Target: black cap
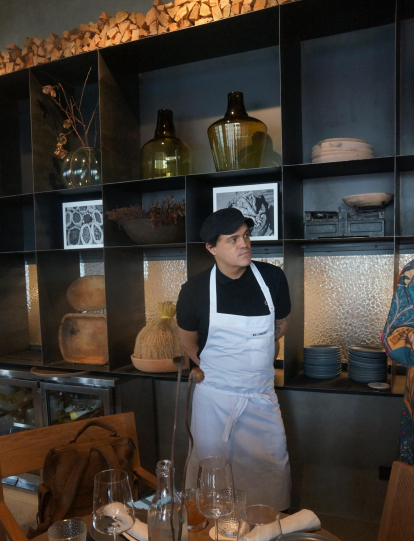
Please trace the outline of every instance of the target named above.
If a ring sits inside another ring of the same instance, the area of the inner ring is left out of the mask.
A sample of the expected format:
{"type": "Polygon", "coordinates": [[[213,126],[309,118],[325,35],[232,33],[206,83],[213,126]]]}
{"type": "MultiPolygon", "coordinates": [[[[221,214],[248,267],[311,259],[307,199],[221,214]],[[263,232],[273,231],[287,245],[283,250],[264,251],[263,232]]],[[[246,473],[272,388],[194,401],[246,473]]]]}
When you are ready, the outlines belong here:
{"type": "Polygon", "coordinates": [[[207,243],[219,235],[230,235],[236,232],[240,226],[245,222],[249,228],[254,227],[254,221],[250,218],[246,218],[237,208],[225,208],[212,213],[205,221],[202,226],[200,232],[200,236],[203,241],[207,243]]]}

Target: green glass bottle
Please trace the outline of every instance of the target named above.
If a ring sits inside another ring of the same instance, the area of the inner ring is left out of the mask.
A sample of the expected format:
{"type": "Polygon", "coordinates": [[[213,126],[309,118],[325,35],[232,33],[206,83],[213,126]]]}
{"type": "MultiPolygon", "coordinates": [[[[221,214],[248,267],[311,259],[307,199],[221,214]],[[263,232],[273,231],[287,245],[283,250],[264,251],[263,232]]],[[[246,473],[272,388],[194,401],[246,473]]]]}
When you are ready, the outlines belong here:
{"type": "Polygon", "coordinates": [[[159,109],[157,123],[154,138],[147,142],[141,149],[141,177],[147,179],[161,177],[166,177],[189,174],[191,171],[191,154],[190,150],[186,144],[175,137],[175,129],[173,121],[173,111],[166,109],[159,109]]]}
{"type": "Polygon", "coordinates": [[[213,123],[208,129],[208,135],[215,165],[217,171],[222,171],[255,168],[260,168],[266,139],[267,132],[267,128],[265,124],[259,120],[248,116],[244,104],[242,92],[230,92],[228,95],[228,108],[225,117],[213,123]]]}

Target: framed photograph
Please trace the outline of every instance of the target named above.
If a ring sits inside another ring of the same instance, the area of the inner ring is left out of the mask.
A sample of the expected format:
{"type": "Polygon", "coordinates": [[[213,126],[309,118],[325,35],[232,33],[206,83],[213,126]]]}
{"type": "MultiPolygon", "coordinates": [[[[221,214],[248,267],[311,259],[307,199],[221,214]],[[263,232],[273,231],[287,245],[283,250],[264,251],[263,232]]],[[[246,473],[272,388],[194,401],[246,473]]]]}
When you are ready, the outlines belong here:
{"type": "Polygon", "coordinates": [[[103,247],[103,209],[102,200],[92,200],[90,201],[85,201],[66,203],[62,203],[64,242],[64,249],[82,249],[99,248],[103,247]]]}
{"type": "Polygon", "coordinates": [[[253,218],[254,225],[251,235],[252,240],[256,241],[265,240],[278,240],[278,183],[262,184],[213,188],[213,212],[221,209],[231,207],[236,208],[242,212],[245,217],[253,218]]]}

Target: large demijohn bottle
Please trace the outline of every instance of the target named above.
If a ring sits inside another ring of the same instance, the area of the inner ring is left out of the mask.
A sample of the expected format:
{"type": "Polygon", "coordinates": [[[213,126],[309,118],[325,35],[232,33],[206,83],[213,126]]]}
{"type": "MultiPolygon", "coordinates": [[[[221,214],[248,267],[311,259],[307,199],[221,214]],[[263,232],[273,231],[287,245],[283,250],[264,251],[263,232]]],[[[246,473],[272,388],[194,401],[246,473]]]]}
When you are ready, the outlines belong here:
{"type": "Polygon", "coordinates": [[[208,128],[208,135],[215,166],[217,171],[221,171],[254,168],[260,168],[267,134],[267,127],[263,122],[248,115],[245,109],[242,92],[230,92],[228,95],[228,107],[224,118],[216,121],[208,128]]]}
{"type": "Polygon", "coordinates": [[[191,154],[187,145],[175,136],[175,128],[173,120],[173,111],[166,109],[159,109],[157,123],[154,138],[147,142],[141,149],[141,176],[145,179],[161,177],[168,177],[180,175],[185,175],[191,173],[191,154]]]}
{"type": "MultiPolygon", "coordinates": [[[[172,541],[173,539],[171,528],[171,513],[173,516],[174,540],[178,541],[179,523],[179,515],[181,507],[181,501],[179,495],[173,486],[172,471],[172,463],[168,460],[162,460],[157,463],[157,489],[148,511],[148,531],[149,541],[172,541]],[[172,496],[174,499],[174,505],[172,505],[172,496]]],[[[188,541],[188,532],[186,508],[184,506],[182,514],[182,528],[181,541],[188,541]]]]}

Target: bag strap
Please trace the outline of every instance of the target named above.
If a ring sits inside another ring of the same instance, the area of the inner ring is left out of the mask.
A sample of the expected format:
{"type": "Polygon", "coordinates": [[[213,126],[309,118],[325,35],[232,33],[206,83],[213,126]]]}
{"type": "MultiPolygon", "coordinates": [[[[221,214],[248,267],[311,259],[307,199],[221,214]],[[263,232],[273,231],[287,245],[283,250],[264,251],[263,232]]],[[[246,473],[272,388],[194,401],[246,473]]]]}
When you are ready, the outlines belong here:
{"type": "Polygon", "coordinates": [[[120,465],[119,460],[111,444],[110,444],[102,446],[96,447],[96,451],[100,452],[101,454],[107,462],[109,467],[109,469],[121,469],[120,465]]]}
{"type": "Polygon", "coordinates": [[[89,428],[92,426],[96,426],[104,429],[110,432],[111,432],[110,437],[117,437],[118,435],[116,429],[110,425],[107,424],[100,421],[94,420],[93,420],[88,423],[81,429],[79,431],[75,437],[74,439],[70,440],[69,444],[74,443],[75,443],[80,436],[82,434],[89,428]]]}

